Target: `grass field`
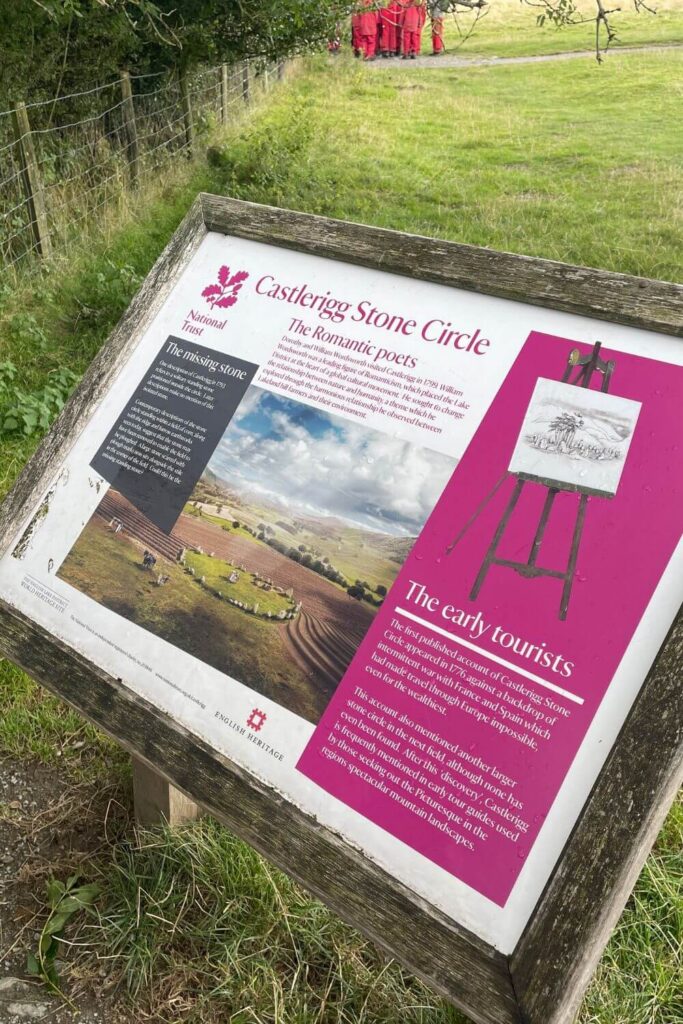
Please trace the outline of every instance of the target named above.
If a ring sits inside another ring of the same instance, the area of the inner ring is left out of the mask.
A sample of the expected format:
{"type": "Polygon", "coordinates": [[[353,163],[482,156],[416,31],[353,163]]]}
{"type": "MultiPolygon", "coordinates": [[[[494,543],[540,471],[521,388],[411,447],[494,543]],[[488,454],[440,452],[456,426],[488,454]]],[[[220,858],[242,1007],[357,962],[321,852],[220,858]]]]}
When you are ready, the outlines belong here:
{"type": "MultiPolygon", "coordinates": [[[[210,166],[192,166],[183,181],[134,211],[127,223],[73,255],[69,265],[35,276],[23,289],[0,298],[3,356],[18,366],[21,386],[28,391],[42,387],[52,371],[66,364],[80,373],[107,335],[198,189],[484,245],[653,277],[680,280],[683,263],[680,108],[681,55],[672,52],[624,56],[600,68],[591,62],[459,70],[373,69],[346,59],[313,61],[252,124],[226,136],[213,151],[210,166]]],[[[75,938],[73,978],[101,989],[101,963],[107,963],[106,990],[117,984],[137,1002],[138,1011],[163,1024],[394,1024],[456,1024],[461,1018],[222,829],[205,822],[179,831],[149,833],[106,848],[78,870],[97,878],[103,889],[96,917],[85,920],[75,938]]],[[[681,1024],[681,989],[683,922],[683,806],[671,814],[600,965],[580,1013],[581,1024],[681,1024]]],[[[34,759],[58,767],[67,787],[114,776],[125,793],[128,782],[127,760],[102,736],[4,662],[0,669],[0,750],[18,764],[34,759]]],[[[528,28],[521,39],[493,21],[468,43],[468,52],[533,52],[590,45],[548,29],[541,40],[528,28]]],[[[1,477],[6,489],[38,439],[3,442],[1,477]]],[[[681,14],[670,1],[671,18],[637,19],[641,33],[663,29],[673,39],[681,14]]]]}
{"type": "Polygon", "coordinates": [[[238,514],[225,506],[217,505],[202,501],[195,505],[194,500],[187,503],[184,509],[185,513],[212,523],[229,532],[248,538],[253,535],[242,525],[234,526],[233,522],[238,521],[234,516],[238,514]]]}
{"type": "Polygon", "coordinates": [[[195,571],[197,577],[204,577],[207,586],[225,595],[250,607],[258,603],[258,610],[261,615],[268,613],[275,617],[282,611],[290,611],[292,602],[272,589],[267,591],[255,585],[251,574],[240,571],[238,567],[218,558],[214,558],[207,554],[188,552],[185,557],[186,565],[195,571]],[[235,571],[239,578],[231,584],[227,579],[235,571]]]}
{"type": "Polygon", "coordinates": [[[680,120],[680,94],[673,84],[683,76],[683,51],[626,56],[606,67],[584,62],[421,71],[400,65],[388,70],[340,59],[330,69],[326,60],[292,85],[293,99],[277,103],[248,131],[224,145],[222,163],[230,192],[241,197],[506,250],[663,279],[678,279],[683,261],[682,136],[671,128],[680,120]]]}
{"type": "MultiPolygon", "coordinates": [[[[464,12],[458,16],[450,15],[446,17],[444,38],[447,51],[465,56],[527,56],[593,49],[595,45],[595,21],[557,29],[548,24],[538,25],[536,19],[541,10],[516,0],[495,0],[490,3],[486,14],[475,22],[476,15],[464,12]]],[[[652,15],[645,11],[637,14],[630,2],[605,5],[607,9],[621,6],[619,13],[612,16],[612,24],[619,36],[612,46],[633,46],[683,43],[683,4],[678,0],[660,0],[652,5],[657,14],[652,15]]],[[[594,18],[596,7],[595,0],[576,0],[577,9],[583,17],[594,18]]],[[[423,38],[423,52],[431,52],[431,38],[428,31],[423,38]]]]}

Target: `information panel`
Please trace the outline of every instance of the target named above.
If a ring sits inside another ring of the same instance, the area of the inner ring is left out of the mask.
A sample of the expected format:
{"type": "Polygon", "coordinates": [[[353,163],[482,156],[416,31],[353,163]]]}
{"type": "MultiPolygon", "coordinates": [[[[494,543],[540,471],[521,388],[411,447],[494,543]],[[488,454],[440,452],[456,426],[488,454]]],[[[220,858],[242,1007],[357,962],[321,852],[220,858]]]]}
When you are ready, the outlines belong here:
{"type": "Polygon", "coordinates": [[[410,279],[209,232],[59,471],[46,500],[47,512],[0,563],[0,589],[9,601],[347,839],[408,887],[506,954],[514,948],[680,604],[683,461],[680,413],[683,391],[680,343],[665,336],[410,279]]]}

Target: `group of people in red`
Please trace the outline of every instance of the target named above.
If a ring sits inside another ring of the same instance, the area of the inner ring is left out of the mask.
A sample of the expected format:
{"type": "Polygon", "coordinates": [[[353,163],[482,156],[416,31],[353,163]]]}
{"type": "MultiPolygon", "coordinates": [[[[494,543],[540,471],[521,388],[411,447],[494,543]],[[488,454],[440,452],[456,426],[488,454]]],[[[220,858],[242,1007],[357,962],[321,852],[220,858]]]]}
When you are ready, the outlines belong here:
{"type": "MultiPolygon", "coordinates": [[[[421,51],[421,36],[427,17],[427,0],[391,0],[388,5],[380,7],[376,0],[362,0],[352,16],[352,46],[356,57],[361,57],[367,61],[375,60],[379,54],[382,58],[399,57],[413,60],[421,51]]],[[[444,13],[437,3],[430,3],[429,8],[432,39],[432,55],[437,56],[444,52],[443,36],[444,13]]]]}

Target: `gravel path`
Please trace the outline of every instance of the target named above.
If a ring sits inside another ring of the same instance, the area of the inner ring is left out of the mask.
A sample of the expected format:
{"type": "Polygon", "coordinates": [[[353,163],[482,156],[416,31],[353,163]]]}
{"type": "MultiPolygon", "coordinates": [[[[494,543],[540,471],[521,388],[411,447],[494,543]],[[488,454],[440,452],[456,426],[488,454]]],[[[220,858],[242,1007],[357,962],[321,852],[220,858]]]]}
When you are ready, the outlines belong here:
{"type": "MultiPolygon", "coordinates": [[[[491,66],[548,63],[583,58],[595,58],[595,50],[589,51],[571,51],[557,54],[511,57],[467,57],[445,54],[437,58],[423,55],[411,61],[404,61],[400,59],[379,59],[370,63],[376,68],[417,67],[442,68],[464,68],[478,66],[491,66]]],[[[683,49],[683,43],[667,44],[612,48],[609,52],[610,58],[620,54],[660,52],[683,49]]]]}

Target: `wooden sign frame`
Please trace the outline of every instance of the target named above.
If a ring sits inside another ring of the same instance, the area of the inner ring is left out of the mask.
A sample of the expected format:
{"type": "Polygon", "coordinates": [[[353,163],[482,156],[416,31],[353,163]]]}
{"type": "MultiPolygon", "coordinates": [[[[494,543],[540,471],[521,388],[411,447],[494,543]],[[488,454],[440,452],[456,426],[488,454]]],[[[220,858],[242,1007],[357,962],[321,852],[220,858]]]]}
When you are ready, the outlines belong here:
{"type": "MultiPolygon", "coordinates": [[[[681,782],[683,762],[680,680],[683,667],[683,618],[680,613],[646,679],[544,891],[512,955],[504,955],[416,895],[356,849],[138,695],[4,601],[0,600],[0,651],[241,836],[377,944],[481,1024],[557,1024],[570,1021],[681,782]]],[[[30,536],[31,522],[45,513],[45,495],[55,472],[209,230],[419,279],[677,336],[683,336],[683,287],[301,214],[200,194],[54,426],[20,476],[0,512],[0,555],[16,537],[19,524],[26,524],[24,537],[30,536]]]]}

